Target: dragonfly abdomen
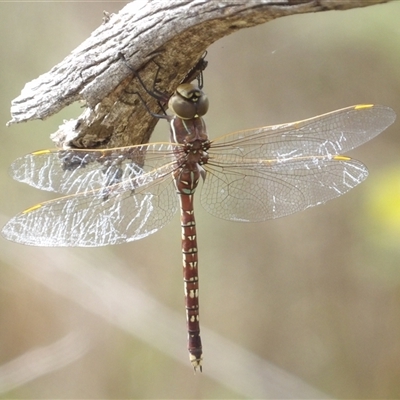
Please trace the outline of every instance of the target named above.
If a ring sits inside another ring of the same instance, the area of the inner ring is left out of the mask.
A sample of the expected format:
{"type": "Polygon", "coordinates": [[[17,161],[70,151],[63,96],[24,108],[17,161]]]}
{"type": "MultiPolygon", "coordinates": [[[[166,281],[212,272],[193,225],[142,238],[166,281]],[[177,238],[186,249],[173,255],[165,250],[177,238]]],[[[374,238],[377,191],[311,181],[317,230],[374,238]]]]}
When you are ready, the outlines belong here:
{"type": "Polygon", "coordinates": [[[199,291],[198,268],[198,253],[196,227],[193,204],[193,197],[199,179],[200,173],[198,169],[193,170],[189,168],[183,167],[178,175],[175,179],[175,182],[180,200],[181,214],[182,244],[184,289],[188,337],[188,348],[190,360],[196,372],[196,368],[202,369],[202,347],[200,335],[199,310],[199,291]]]}

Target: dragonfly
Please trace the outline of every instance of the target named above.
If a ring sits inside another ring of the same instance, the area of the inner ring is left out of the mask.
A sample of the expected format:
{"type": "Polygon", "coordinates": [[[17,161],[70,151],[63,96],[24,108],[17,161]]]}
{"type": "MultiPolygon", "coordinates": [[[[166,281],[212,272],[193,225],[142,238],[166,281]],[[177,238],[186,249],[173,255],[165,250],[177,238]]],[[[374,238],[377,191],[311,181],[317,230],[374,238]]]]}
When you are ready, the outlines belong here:
{"type": "Polygon", "coordinates": [[[342,154],[372,139],[393,123],[397,116],[391,108],[380,105],[365,104],[352,106],[300,121],[234,132],[210,141],[203,117],[208,110],[209,100],[199,85],[186,83],[179,85],[168,101],[169,115],[165,115],[170,127],[170,141],[104,149],[48,149],[34,152],[18,159],[11,166],[12,178],[43,190],[61,193],[61,197],[35,205],[18,214],[6,224],[2,231],[4,238],[26,245],[43,246],[100,246],[120,244],[141,239],[154,233],[167,224],[179,209],[181,218],[183,270],[189,358],[195,372],[202,369],[203,354],[200,333],[199,310],[198,250],[194,208],[194,195],[200,181],[202,185],[200,199],[203,207],[213,216],[231,221],[257,222],[289,215],[343,195],[366,179],[368,171],[364,164],[342,154]]]}

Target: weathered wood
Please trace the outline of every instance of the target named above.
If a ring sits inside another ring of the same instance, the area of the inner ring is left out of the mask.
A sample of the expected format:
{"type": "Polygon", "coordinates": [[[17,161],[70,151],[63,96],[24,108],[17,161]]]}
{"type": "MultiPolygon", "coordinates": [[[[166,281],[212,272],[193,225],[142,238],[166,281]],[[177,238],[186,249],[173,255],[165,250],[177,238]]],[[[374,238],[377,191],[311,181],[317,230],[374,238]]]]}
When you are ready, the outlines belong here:
{"type": "Polygon", "coordinates": [[[145,93],[126,63],[138,71],[148,87],[152,87],[157,67],[153,60],[161,66],[158,89],[171,94],[188,72],[198,61],[207,48],[215,41],[238,30],[264,23],[270,20],[288,15],[329,10],[341,10],[387,2],[392,0],[249,0],[214,1],[194,0],[137,0],[128,4],[117,14],[105,14],[102,25],[85,41],[60,63],[44,74],[27,84],[19,97],[13,101],[11,109],[12,119],[8,124],[48,117],[75,101],[83,101],[86,106],[85,111],[76,119],[64,123],[52,137],[58,147],[71,146],[89,148],[123,146],[148,142],[157,120],[148,113],[135,92],[139,92],[150,109],[159,112],[157,102],[145,93]]]}

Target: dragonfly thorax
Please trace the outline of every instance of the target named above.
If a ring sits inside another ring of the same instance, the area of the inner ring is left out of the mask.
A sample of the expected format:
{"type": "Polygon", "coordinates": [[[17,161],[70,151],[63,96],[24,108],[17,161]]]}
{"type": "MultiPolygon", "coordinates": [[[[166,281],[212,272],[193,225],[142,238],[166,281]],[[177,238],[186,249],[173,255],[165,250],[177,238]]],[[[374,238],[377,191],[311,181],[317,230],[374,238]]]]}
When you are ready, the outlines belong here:
{"type": "Polygon", "coordinates": [[[176,116],[170,120],[170,124],[171,142],[176,143],[182,144],[193,143],[197,141],[202,142],[208,142],[208,136],[206,126],[204,121],[202,118],[182,119],[176,116]]]}
{"type": "Polygon", "coordinates": [[[208,141],[204,142],[197,141],[193,143],[188,143],[185,147],[186,159],[186,163],[189,164],[197,164],[202,165],[207,163],[209,157],[207,151],[209,149],[209,145],[210,143],[208,141]]]}

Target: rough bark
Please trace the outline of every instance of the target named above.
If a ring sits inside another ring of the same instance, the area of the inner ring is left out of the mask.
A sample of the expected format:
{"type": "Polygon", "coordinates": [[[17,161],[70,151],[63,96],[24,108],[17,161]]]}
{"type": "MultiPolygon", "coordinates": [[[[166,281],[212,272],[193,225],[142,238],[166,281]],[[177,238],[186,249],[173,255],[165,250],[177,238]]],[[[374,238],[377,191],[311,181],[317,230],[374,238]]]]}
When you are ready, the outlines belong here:
{"type": "Polygon", "coordinates": [[[86,107],[84,112],[76,119],[64,123],[52,137],[58,147],[68,146],[90,148],[124,146],[148,142],[158,120],[149,114],[136,93],[139,93],[153,112],[159,112],[157,101],[147,94],[129,68],[127,63],[139,73],[148,88],[152,88],[157,67],[154,61],[161,66],[157,88],[169,95],[185,77],[212,43],[223,37],[241,29],[251,27],[284,16],[303,13],[333,10],[341,10],[383,3],[391,0],[234,0],[229,1],[199,0],[137,0],[128,4],[117,14],[105,14],[102,25],[86,40],[61,62],[49,71],[26,85],[20,96],[13,101],[11,110],[12,118],[11,123],[47,118],[75,101],[83,101],[86,107]]]}

